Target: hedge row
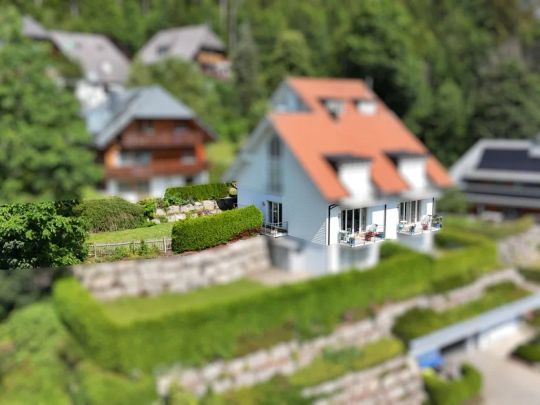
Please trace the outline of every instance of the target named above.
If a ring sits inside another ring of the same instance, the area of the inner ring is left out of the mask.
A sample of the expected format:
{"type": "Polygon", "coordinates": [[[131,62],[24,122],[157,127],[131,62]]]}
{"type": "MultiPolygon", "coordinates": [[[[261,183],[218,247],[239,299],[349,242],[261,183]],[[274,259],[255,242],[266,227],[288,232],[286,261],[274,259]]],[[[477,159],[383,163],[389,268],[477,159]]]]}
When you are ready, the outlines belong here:
{"type": "Polygon", "coordinates": [[[433,405],[461,405],[474,398],[479,395],[482,387],[482,376],[474,367],[468,364],[464,364],[461,369],[462,375],[459,379],[448,381],[439,377],[434,371],[430,370],[424,373],[424,383],[429,399],[428,404],[433,405]]]}
{"type": "Polygon", "coordinates": [[[91,232],[96,232],[115,231],[140,227],[144,225],[146,221],[144,209],[141,205],[131,203],[119,197],[112,197],[103,199],[89,200],[82,201],[77,208],[79,215],[83,217],[88,225],[91,232]]]}
{"type": "Polygon", "coordinates": [[[231,185],[230,183],[212,183],[208,184],[191,185],[180,187],[168,188],[165,193],[164,198],[167,201],[171,203],[177,203],[192,202],[206,200],[213,200],[223,198],[228,196],[231,185]]]}
{"type": "Polygon", "coordinates": [[[517,347],[512,354],[516,357],[526,362],[531,363],[540,363],[540,337],[536,336],[534,339],[517,347]]]}
{"type": "Polygon", "coordinates": [[[488,267],[478,265],[486,262],[496,266],[496,250],[492,241],[477,240],[477,245],[445,253],[437,259],[410,251],[397,252],[390,249],[388,258],[370,271],[360,272],[354,271],[330,275],[295,284],[269,289],[254,296],[232,299],[228,302],[197,309],[172,313],[152,319],[127,324],[114,321],[106,317],[101,306],[74,280],[62,280],[56,284],[54,294],[59,313],[90,357],[106,368],[128,371],[137,368],[149,370],[161,365],[180,361],[185,364],[200,364],[216,358],[230,358],[246,352],[245,347],[262,347],[252,344],[253,340],[277,330],[291,331],[283,335],[305,338],[328,333],[339,323],[353,315],[366,316],[372,307],[386,302],[406,299],[422,293],[430,293],[442,291],[455,284],[456,274],[459,282],[482,274],[488,267]]]}
{"type": "Polygon", "coordinates": [[[261,211],[254,206],[250,206],[242,208],[223,212],[213,215],[194,218],[176,222],[172,230],[172,248],[175,252],[180,253],[186,251],[200,250],[219,245],[227,242],[245,233],[252,233],[258,231],[262,225],[263,217],[261,211]]]}

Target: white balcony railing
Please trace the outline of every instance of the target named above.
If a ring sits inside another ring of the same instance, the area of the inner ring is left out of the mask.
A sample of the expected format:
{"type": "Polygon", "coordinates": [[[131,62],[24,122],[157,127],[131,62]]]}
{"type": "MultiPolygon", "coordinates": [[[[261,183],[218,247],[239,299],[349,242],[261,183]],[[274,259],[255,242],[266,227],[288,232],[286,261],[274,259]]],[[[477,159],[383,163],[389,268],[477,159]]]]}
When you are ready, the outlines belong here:
{"type": "Polygon", "coordinates": [[[397,228],[398,233],[408,235],[419,235],[425,233],[441,230],[442,226],[442,217],[438,215],[425,215],[420,222],[416,222],[400,221],[397,228]]]}
{"type": "Polygon", "coordinates": [[[359,232],[340,231],[338,236],[339,244],[346,245],[352,247],[363,247],[368,246],[385,239],[384,227],[373,224],[367,227],[365,231],[359,232]]]}
{"type": "Polygon", "coordinates": [[[264,222],[262,227],[261,228],[261,232],[262,234],[274,237],[278,237],[287,235],[288,231],[288,222],[284,221],[286,222],[271,223],[273,222],[264,222]]]}

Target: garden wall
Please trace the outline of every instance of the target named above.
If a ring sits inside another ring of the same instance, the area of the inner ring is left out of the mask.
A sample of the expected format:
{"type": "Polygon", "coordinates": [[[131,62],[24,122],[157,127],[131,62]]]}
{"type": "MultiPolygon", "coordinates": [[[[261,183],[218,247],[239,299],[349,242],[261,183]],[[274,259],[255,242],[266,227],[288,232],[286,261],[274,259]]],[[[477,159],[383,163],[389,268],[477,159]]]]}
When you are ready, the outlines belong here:
{"type": "MultiPolygon", "coordinates": [[[[267,349],[259,350],[245,356],[226,361],[221,360],[209,363],[199,368],[188,368],[174,367],[162,373],[158,380],[158,392],[164,396],[172,384],[179,384],[197,395],[202,395],[210,389],[217,394],[229,390],[253,385],[264,382],[279,374],[289,375],[309,364],[327,348],[340,348],[364,345],[382,338],[390,336],[395,319],[412,308],[421,307],[443,311],[453,307],[480,298],[487,288],[502,282],[513,282],[519,285],[524,285],[524,279],[513,268],[485,275],[470,285],[453,290],[447,293],[428,296],[422,295],[408,300],[382,306],[373,317],[356,322],[341,325],[331,334],[302,342],[295,340],[279,344],[267,349]]],[[[384,399],[384,379],[377,385],[371,381],[377,377],[365,371],[337,380],[336,385],[344,388],[344,393],[336,394],[338,398],[355,398],[363,392],[363,387],[378,398],[384,399]],[[349,382],[346,378],[350,378],[358,383],[349,382]]],[[[392,391],[388,387],[388,395],[395,395],[403,390],[405,386],[392,391]]],[[[420,403],[416,395],[411,395],[412,400],[402,403],[420,403]]],[[[414,394],[415,383],[411,383],[411,389],[414,394]]],[[[340,399],[336,403],[351,403],[340,399]]],[[[324,391],[329,388],[319,388],[324,391]]]]}
{"type": "Polygon", "coordinates": [[[101,300],[110,300],[126,296],[157,295],[166,292],[184,292],[211,285],[227,283],[270,268],[270,261],[266,242],[263,236],[258,236],[243,240],[195,253],[144,260],[133,260],[74,266],[73,271],[75,275],[86,288],[97,298],[101,300]]]}

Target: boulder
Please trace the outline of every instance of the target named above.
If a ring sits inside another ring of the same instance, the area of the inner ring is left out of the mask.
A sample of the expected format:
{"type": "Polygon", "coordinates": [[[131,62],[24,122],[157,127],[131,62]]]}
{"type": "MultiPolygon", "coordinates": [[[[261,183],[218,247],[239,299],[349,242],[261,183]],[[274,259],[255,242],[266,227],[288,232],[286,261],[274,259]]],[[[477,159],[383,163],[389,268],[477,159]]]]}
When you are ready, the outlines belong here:
{"type": "Polygon", "coordinates": [[[191,204],[187,204],[180,207],[180,212],[182,213],[186,213],[194,210],[194,206],[191,204]]]}
{"type": "Polygon", "coordinates": [[[216,202],[213,200],[205,200],[202,202],[204,210],[209,211],[211,211],[215,209],[216,207],[216,202]]]}
{"type": "Polygon", "coordinates": [[[176,205],[172,205],[167,208],[167,213],[168,215],[173,214],[179,214],[180,212],[180,207],[176,205]]]}
{"type": "Polygon", "coordinates": [[[166,213],[164,209],[160,208],[158,208],[157,210],[156,208],[155,216],[158,217],[165,217],[166,215],[166,213]]]}

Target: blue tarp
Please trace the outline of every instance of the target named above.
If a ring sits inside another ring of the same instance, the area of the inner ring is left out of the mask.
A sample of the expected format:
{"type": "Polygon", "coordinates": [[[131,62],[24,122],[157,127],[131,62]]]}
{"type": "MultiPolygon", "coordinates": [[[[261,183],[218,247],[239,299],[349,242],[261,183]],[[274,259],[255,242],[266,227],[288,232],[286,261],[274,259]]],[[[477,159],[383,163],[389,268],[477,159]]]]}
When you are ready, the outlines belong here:
{"type": "Polygon", "coordinates": [[[420,355],[416,357],[418,363],[421,368],[436,368],[441,366],[445,362],[439,350],[434,350],[420,355]]]}

